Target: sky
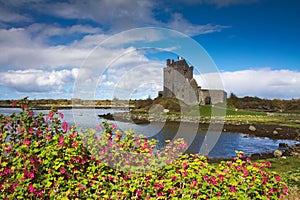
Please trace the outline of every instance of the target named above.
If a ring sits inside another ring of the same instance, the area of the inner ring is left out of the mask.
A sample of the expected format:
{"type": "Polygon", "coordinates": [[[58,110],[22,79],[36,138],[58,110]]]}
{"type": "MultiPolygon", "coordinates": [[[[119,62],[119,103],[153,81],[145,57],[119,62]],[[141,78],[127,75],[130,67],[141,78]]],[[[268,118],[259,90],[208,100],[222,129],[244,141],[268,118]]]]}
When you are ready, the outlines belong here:
{"type": "Polygon", "coordinates": [[[199,59],[211,59],[216,67],[212,72],[205,72],[204,68],[209,66],[196,66],[195,78],[202,88],[215,89],[224,89],[228,94],[232,92],[240,97],[249,96],[272,99],[276,98],[285,99],[300,98],[300,2],[296,0],[169,0],[162,1],[142,0],[79,0],[59,1],[37,0],[0,0],[0,99],[18,99],[28,96],[32,99],[69,99],[73,97],[101,99],[123,98],[137,99],[150,97],[154,98],[163,86],[162,82],[163,78],[162,70],[167,58],[176,59],[183,45],[178,41],[171,40],[172,33],[189,38],[189,42],[195,41],[203,48],[198,51],[194,48],[183,56],[194,65],[192,55],[199,55],[199,59]],[[222,85],[206,84],[213,81],[215,73],[221,78],[222,85]],[[147,48],[150,42],[156,48],[147,48]]]}

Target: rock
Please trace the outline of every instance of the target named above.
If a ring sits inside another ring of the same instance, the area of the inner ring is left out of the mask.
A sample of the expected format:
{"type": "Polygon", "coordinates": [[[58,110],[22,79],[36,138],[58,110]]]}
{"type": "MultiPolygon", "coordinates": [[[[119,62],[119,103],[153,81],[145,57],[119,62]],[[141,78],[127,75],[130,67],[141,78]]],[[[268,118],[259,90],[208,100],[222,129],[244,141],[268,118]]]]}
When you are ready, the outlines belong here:
{"type": "Polygon", "coordinates": [[[273,135],[278,135],[279,134],[277,130],[274,130],[273,133],[273,135]]]}
{"type": "Polygon", "coordinates": [[[288,144],[284,143],[279,143],[279,147],[283,147],[284,148],[288,147],[288,144]]]}
{"type": "Polygon", "coordinates": [[[274,157],[281,157],[283,153],[281,150],[275,150],[273,153],[274,157]]]}
{"type": "Polygon", "coordinates": [[[256,127],[252,125],[250,125],[248,129],[251,131],[256,131],[256,127]]]}

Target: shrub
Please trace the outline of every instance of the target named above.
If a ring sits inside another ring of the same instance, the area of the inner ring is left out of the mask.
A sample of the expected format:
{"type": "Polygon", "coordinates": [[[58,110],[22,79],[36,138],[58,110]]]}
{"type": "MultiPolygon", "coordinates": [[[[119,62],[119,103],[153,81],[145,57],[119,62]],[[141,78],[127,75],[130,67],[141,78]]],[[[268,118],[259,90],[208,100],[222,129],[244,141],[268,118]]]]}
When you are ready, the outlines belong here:
{"type": "Polygon", "coordinates": [[[167,141],[165,148],[161,150],[156,150],[156,140],[150,140],[144,136],[136,136],[131,130],[123,133],[116,129],[115,125],[105,122],[96,130],[90,129],[83,131],[78,130],[63,120],[63,114],[52,108],[47,115],[40,114],[34,115],[33,111],[27,105],[27,98],[19,102],[23,112],[13,114],[9,116],[0,115],[0,139],[1,143],[0,154],[0,199],[7,199],[138,199],[212,199],[216,198],[227,199],[275,199],[282,198],[287,192],[287,187],[278,174],[264,170],[270,166],[269,162],[254,163],[244,157],[242,152],[237,152],[237,157],[231,162],[222,162],[217,166],[209,165],[205,156],[181,154],[186,148],[185,142],[179,139],[173,142],[167,141]]]}

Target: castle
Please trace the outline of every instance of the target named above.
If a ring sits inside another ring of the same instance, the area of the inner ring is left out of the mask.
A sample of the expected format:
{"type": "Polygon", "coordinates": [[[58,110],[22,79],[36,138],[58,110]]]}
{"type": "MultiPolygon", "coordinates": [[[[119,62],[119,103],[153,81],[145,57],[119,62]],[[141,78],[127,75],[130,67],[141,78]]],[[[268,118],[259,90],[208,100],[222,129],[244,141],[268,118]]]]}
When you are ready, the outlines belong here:
{"type": "Polygon", "coordinates": [[[224,103],[226,102],[227,94],[224,90],[213,90],[201,89],[201,88],[193,77],[193,66],[189,66],[184,59],[180,59],[177,61],[167,59],[166,63],[167,67],[163,69],[163,79],[164,83],[163,90],[159,92],[159,96],[166,98],[176,98],[181,100],[190,105],[200,104],[202,105],[209,104],[224,103]]]}

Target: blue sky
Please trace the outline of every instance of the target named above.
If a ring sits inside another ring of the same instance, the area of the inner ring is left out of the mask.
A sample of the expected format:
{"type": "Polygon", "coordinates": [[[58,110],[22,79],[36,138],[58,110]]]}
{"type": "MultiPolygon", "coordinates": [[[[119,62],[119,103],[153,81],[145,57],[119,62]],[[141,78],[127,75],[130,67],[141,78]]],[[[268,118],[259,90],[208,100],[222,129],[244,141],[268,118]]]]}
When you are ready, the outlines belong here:
{"type": "MultiPolygon", "coordinates": [[[[149,96],[154,97],[162,87],[162,71],[167,57],[176,57],[171,51],[179,46],[171,46],[162,53],[156,53],[139,50],[131,45],[147,39],[151,41],[160,42],[161,37],[154,33],[116,37],[114,47],[102,46],[94,49],[100,43],[122,32],[135,28],[151,27],[166,28],[178,31],[190,37],[199,43],[204,48],[216,65],[223,83],[223,87],[228,93],[233,92],[239,96],[257,96],[263,98],[277,98],[288,99],[300,97],[300,20],[300,3],[296,0],[176,0],[167,0],[159,2],[148,0],[81,0],[59,1],[33,0],[0,0],[0,99],[16,99],[28,96],[32,99],[51,98],[71,98],[75,96],[74,85],[83,84],[86,92],[95,98],[104,99],[116,97],[123,92],[127,94],[127,98],[145,98],[149,96]],[[123,54],[108,67],[103,67],[100,63],[111,63],[108,58],[123,54]],[[93,49],[97,52],[96,57],[90,56],[93,49]]],[[[196,74],[195,78],[203,88],[208,87],[203,80],[211,78],[212,74],[196,74]]]]}

